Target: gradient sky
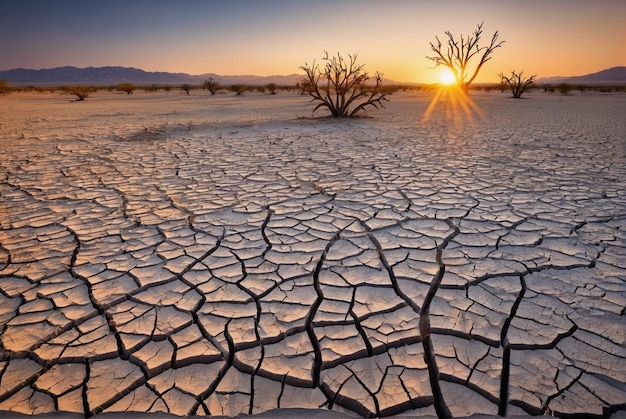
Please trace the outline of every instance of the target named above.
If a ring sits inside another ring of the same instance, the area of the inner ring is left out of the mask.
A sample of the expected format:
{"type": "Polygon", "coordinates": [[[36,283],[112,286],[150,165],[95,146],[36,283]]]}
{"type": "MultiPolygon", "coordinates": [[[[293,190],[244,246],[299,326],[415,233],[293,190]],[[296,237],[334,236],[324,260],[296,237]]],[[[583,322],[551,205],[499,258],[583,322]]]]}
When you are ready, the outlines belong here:
{"type": "Polygon", "coordinates": [[[19,67],[37,69],[69,65],[79,67],[120,66],[140,68],[147,71],[185,72],[191,74],[215,73],[222,75],[256,74],[265,76],[300,73],[299,66],[323,56],[323,52],[348,54],[356,53],[369,72],[382,71],[387,79],[408,82],[438,82],[439,73],[425,57],[431,53],[429,43],[448,30],[458,35],[470,33],[484,20],[484,43],[488,43],[494,31],[499,29],[500,39],[506,41],[484,68],[476,81],[496,82],[498,73],[523,70],[539,77],[581,75],[626,64],[626,0],[287,0],[101,0],[3,0],[0,4],[0,71],[19,67]]]}

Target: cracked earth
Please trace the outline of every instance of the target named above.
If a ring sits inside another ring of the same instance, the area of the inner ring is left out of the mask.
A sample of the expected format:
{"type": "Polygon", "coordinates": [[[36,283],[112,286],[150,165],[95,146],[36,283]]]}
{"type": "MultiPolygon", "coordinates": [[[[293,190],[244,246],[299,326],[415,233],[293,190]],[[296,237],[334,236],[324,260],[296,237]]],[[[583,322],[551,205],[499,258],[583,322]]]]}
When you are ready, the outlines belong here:
{"type": "Polygon", "coordinates": [[[565,96],[533,93],[525,100],[512,100],[498,93],[477,93],[475,99],[485,115],[464,115],[442,102],[428,121],[421,120],[431,96],[424,94],[395,94],[385,110],[357,120],[310,119],[311,104],[301,96],[202,97],[140,93],[130,97],[104,92],[78,104],[53,94],[13,94],[0,101],[0,410],[25,413],[74,412],[90,416],[103,412],[167,412],[178,415],[240,415],[289,408],[323,409],[367,417],[397,415],[465,416],[477,413],[499,415],[606,415],[626,409],[626,96],[583,94],[565,96]]]}

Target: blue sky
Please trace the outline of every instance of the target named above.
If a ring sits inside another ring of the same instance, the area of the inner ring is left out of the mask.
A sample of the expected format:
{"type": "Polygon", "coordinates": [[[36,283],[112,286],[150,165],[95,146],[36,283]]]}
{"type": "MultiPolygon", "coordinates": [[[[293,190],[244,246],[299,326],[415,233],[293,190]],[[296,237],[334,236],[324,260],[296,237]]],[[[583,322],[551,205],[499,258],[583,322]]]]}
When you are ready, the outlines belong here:
{"type": "Polygon", "coordinates": [[[35,69],[71,65],[79,67],[115,65],[170,72],[267,75],[296,73],[305,62],[321,58],[324,52],[356,53],[371,73],[378,70],[393,80],[433,82],[438,77],[426,55],[430,55],[429,42],[448,29],[457,35],[471,33],[479,22],[484,21],[485,43],[497,29],[505,42],[482,71],[480,81],[495,81],[498,73],[514,69],[545,76],[586,74],[613,66],[626,65],[626,0],[432,0],[292,0],[288,1],[264,0],[178,0],[77,1],[63,0],[4,0],[0,7],[0,70],[22,67],[35,69]]]}

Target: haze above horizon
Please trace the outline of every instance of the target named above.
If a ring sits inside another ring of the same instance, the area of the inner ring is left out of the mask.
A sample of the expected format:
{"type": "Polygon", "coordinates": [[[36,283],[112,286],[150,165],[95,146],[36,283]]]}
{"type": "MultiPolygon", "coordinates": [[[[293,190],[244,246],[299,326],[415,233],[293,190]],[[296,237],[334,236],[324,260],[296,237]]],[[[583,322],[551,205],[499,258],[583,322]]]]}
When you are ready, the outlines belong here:
{"type": "Polygon", "coordinates": [[[477,82],[495,82],[499,73],[515,70],[544,77],[582,75],[612,67],[626,65],[625,26],[626,4],[623,0],[527,0],[523,2],[511,0],[448,0],[437,2],[422,0],[318,0],[314,1],[242,0],[182,1],[149,0],[93,2],[70,0],[27,0],[3,5],[0,14],[0,71],[20,67],[36,69],[66,66],[87,67],[116,66],[140,68],[147,71],[181,72],[195,75],[210,73],[226,75],[249,74],[263,76],[297,74],[300,66],[315,59],[319,61],[325,52],[357,55],[370,73],[381,70],[387,78],[404,82],[437,82],[440,74],[425,57],[431,54],[429,43],[437,36],[443,41],[447,29],[457,36],[471,34],[479,23],[484,22],[483,44],[488,43],[496,29],[505,42],[482,69],[477,82]]]}

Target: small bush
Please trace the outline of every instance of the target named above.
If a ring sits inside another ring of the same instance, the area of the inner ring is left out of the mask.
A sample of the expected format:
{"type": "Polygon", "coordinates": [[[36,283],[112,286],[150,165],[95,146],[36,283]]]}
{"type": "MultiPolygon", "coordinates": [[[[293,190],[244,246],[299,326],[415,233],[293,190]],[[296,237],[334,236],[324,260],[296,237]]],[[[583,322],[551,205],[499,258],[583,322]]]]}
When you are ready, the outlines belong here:
{"type": "Polygon", "coordinates": [[[59,88],[63,92],[74,95],[77,97],[76,101],[84,101],[89,95],[91,93],[95,91],[95,88],[91,86],[75,85],[77,86],[63,86],[59,88]]]}
{"type": "Polygon", "coordinates": [[[204,80],[202,84],[202,88],[210,91],[211,95],[215,95],[220,86],[219,85],[213,78],[209,78],[205,80],[204,80]]]}
{"type": "Polygon", "coordinates": [[[8,85],[7,81],[3,80],[0,80],[0,95],[6,95],[11,93],[13,89],[8,85]]]}
{"type": "Polygon", "coordinates": [[[181,90],[185,91],[187,95],[190,95],[190,91],[192,88],[192,86],[188,84],[184,84],[181,86],[181,90]]]}
{"type": "Polygon", "coordinates": [[[553,85],[549,84],[545,84],[541,86],[543,89],[545,93],[553,93],[555,92],[555,88],[553,85]]]}
{"type": "Polygon", "coordinates": [[[116,86],[116,90],[118,91],[127,93],[129,95],[133,93],[136,88],[137,87],[130,83],[121,83],[116,86]]]}
{"type": "Polygon", "coordinates": [[[572,90],[573,86],[569,84],[565,83],[562,83],[556,86],[556,87],[558,91],[562,94],[567,94],[572,90]]]}
{"type": "Polygon", "coordinates": [[[234,92],[238,95],[240,95],[247,90],[248,90],[248,87],[242,84],[234,84],[230,86],[229,89],[230,90],[234,92]]]}

